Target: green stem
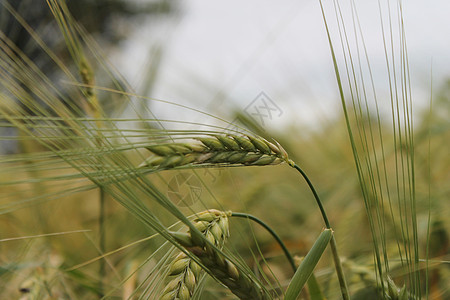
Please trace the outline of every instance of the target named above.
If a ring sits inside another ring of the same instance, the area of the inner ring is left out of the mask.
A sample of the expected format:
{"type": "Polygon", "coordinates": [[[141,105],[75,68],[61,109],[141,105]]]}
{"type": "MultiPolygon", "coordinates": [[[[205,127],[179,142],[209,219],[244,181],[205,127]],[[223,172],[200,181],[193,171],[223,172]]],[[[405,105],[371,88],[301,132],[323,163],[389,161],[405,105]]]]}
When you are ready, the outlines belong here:
{"type": "Polygon", "coordinates": [[[279,236],[274,232],[272,228],[271,228],[261,220],[254,216],[249,214],[243,213],[232,212],[232,217],[236,217],[245,218],[254,221],[259,224],[267,230],[278,243],[282,249],[292,268],[295,274],[296,270],[297,269],[293,258],[289,252],[287,248],[279,236]]]}
{"type": "Polygon", "coordinates": [[[325,223],[326,227],[326,228],[331,229],[330,224],[327,217],[326,213],[319,197],[314,187],[304,171],[296,164],[294,164],[293,167],[299,172],[300,172],[303,177],[304,178],[313,194],[317,204],[318,205],[322,215],[322,217],[325,223]]]}
{"type": "Polygon", "coordinates": [[[340,259],[338,253],[336,241],[334,235],[333,235],[330,242],[331,249],[335,266],[338,277],[340,287],[342,296],[344,300],[346,300],[350,299],[348,288],[340,259]]]}
{"type": "MultiPolygon", "coordinates": [[[[343,299],[346,300],[350,299],[348,289],[345,278],[341,262],[338,254],[337,245],[333,234],[330,243],[333,258],[338,278],[343,299]]],[[[298,171],[303,177],[307,183],[314,196],[314,197],[322,215],[326,228],[331,229],[331,227],[327,216],[321,201],[312,183],[305,173],[296,163],[289,164],[298,171]]]]}

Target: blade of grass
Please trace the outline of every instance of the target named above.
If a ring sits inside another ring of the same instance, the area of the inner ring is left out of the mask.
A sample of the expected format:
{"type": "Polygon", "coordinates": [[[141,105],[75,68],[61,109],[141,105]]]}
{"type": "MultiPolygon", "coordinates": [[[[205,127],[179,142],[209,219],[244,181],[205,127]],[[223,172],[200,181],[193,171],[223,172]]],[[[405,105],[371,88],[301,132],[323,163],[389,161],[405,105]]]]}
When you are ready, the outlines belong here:
{"type": "Polygon", "coordinates": [[[314,270],[314,269],[326,248],[331,239],[333,234],[331,229],[325,229],[320,235],[300,265],[295,274],[290,282],[285,295],[285,300],[295,300],[310,277],[314,270]]]}

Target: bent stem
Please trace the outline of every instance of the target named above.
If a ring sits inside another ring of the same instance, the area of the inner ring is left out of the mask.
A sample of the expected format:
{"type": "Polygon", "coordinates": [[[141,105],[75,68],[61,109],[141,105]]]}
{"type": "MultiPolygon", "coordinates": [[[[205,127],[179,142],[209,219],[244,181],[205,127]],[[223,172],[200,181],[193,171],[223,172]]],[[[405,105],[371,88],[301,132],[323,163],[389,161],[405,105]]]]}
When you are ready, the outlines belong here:
{"type": "MultiPolygon", "coordinates": [[[[343,271],[342,265],[338,253],[336,241],[333,234],[330,243],[333,258],[338,278],[342,296],[344,300],[350,299],[347,285],[343,271]]],[[[304,178],[313,194],[317,204],[319,207],[324,222],[327,229],[331,229],[331,227],[327,216],[321,201],[312,183],[303,170],[296,164],[290,159],[289,165],[297,170],[304,178]]]]}
{"type": "Polygon", "coordinates": [[[281,239],[272,228],[271,228],[261,220],[254,216],[249,214],[244,213],[232,212],[231,217],[236,217],[245,218],[254,221],[259,224],[267,230],[278,243],[282,249],[292,268],[294,272],[295,273],[297,269],[293,258],[285,245],[281,239]]]}

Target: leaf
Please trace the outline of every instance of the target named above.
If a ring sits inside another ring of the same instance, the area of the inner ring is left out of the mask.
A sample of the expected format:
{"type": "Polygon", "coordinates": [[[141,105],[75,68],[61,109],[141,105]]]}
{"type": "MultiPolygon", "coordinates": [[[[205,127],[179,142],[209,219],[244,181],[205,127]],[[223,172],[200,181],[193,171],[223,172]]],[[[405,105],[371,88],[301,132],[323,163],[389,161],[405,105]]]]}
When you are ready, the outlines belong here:
{"type": "Polygon", "coordinates": [[[332,229],[325,229],[320,235],[309,252],[304,259],[297,270],[292,279],[287,289],[284,300],[295,300],[298,296],[309,278],[313,272],[314,269],[332,237],[332,229]]]}

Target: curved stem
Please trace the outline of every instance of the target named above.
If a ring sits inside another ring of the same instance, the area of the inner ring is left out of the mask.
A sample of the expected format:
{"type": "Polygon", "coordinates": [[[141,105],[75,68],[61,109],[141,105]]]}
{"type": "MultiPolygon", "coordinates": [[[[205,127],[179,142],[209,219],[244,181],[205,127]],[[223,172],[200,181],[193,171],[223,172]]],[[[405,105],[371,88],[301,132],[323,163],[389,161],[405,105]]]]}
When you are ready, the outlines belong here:
{"type": "Polygon", "coordinates": [[[298,171],[299,171],[307,183],[314,196],[315,199],[318,205],[325,223],[327,229],[329,229],[331,228],[326,213],[324,209],[321,201],[314,187],[304,171],[296,164],[293,164],[293,167],[298,171]]]}
{"type": "Polygon", "coordinates": [[[232,212],[231,216],[233,217],[237,217],[244,218],[254,221],[259,224],[267,230],[278,243],[282,249],[292,268],[295,274],[296,269],[297,269],[293,258],[289,252],[287,248],[279,236],[274,232],[272,228],[271,228],[261,220],[254,216],[249,214],[243,213],[232,212]]]}
{"type": "MultiPolygon", "coordinates": [[[[343,271],[342,265],[338,254],[336,240],[333,234],[330,243],[331,249],[334,262],[340,286],[342,296],[344,300],[350,299],[347,285],[343,271]]],[[[296,164],[290,160],[289,165],[296,169],[303,177],[307,183],[309,187],[312,192],[321,212],[326,228],[331,229],[331,227],[327,216],[321,201],[314,187],[304,171],[296,164]]]]}

